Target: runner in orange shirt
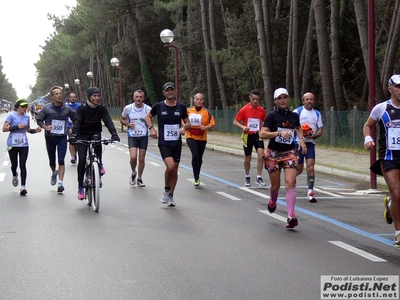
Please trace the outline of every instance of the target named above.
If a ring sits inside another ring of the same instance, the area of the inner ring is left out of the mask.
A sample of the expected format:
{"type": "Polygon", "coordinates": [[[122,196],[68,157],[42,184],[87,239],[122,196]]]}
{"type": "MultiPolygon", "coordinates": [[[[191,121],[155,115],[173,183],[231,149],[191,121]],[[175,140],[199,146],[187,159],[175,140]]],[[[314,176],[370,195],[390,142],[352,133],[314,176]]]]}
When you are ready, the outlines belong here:
{"type": "Polygon", "coordinates": [[[202,158],[206,147],[207,141],[207,130],[214,128],[215,122],[214,118],[211,114],[204,106],[204,97],[200,92],[194,96],[194,106],[188,109],[188,114],[191,126],[189,130],[186,131],[186,141],[189,148],[192,154],[192,164],[194,179],[193,185],[197,188],[200,184],[200,180],[199,176],[201,167],[203,161],[202,158]]]}

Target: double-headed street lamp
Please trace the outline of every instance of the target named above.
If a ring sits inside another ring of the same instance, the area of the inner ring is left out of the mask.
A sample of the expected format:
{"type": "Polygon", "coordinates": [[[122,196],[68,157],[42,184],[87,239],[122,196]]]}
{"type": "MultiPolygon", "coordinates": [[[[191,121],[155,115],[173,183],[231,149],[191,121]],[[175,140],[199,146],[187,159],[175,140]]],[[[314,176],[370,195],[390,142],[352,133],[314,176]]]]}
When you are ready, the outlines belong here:
{"type": "Polygon", "coordinates": [[[160,38],[163,43],[164,43],[164,47],[171,47],[175,49],[175,86],[176,100],[179,101],[179,66],[178,53],[179,49],[176,44],[172,44],[172,43],[174,39],[174,34],[171,30],[167,29],[164,29],[160,34],[160,38]]]}
{"type": "MultiPolygon", "coordinates": [[[[120,81],[120,102],[121,114],[124,107],[123,102],[123,79],[122,70],[124,70],[120,67],[119,66],[119,60],[115,57],[111,59],[110,62],[113,68],[118,70],[119,71],[120,81]]],[[[121,131],[123,131],[123,126],[121,122],[121,131]]]]}
{"type": "Polygon", "coordinates": [[[90,82],[90,86],[95,86],[94,76],[93,72],[89,71],[88,71],[86,75],[90,82]]]}

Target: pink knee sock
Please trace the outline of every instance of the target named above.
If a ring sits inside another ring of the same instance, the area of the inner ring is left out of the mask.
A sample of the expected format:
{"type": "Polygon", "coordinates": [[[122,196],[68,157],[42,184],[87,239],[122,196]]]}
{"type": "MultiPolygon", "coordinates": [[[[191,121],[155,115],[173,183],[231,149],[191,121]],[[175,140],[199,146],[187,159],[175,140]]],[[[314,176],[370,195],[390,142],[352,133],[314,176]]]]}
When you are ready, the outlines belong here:
{"type": "Polygon", "coordinates": [[[293,187],[293,189],[287,189],[286,192],[286,198],[288,215],[289,217],[293,217],[294,216],[294,212],[296,199],[296,191],[293,187]]]}

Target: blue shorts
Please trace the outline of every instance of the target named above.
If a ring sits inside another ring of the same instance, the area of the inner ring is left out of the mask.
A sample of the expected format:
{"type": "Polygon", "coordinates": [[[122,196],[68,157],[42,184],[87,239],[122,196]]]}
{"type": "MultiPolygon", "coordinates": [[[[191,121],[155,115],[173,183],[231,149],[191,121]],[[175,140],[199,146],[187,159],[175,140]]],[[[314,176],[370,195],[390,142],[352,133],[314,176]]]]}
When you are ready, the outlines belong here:
{"type": "Polygon", "coordinates": [[[298,165],[305,163],[304,162],[304,158],[309,159],[314,159],[315,161],[315,144],[308,142],[306,143],[305,143],[307,148],[307,152],[305,155],[300,151],[299,150],[299,154],[298,165]]]}
{"type": "Polygon", "coordinates": [[[141,137],[128,137],[128,144],[129,148],[137,148],[147,150],[148,142],[148,136],[145,136],[141,137]]]}

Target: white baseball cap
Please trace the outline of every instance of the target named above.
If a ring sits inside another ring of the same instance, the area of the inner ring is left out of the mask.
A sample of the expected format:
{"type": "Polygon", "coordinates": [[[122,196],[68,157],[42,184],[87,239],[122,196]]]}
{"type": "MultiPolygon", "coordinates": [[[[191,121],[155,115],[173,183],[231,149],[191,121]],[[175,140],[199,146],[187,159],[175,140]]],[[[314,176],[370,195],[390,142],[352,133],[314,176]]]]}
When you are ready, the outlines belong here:
{"type": "Polygon", "coordinates": [[[284,88],[279,88],[275,90],[274,95],[274,99],[278,98],[280,95],[284,94],[288,96],[289,96],[289,95],[288,91],[284,88]]]}
{"type": "Polygon", "coordinates": [[[393,85],[399,85],[400,83],[400,74],[396,74],[392,76],[391,77],[388,82],[388,85],[389,87],[393,85]]]}

